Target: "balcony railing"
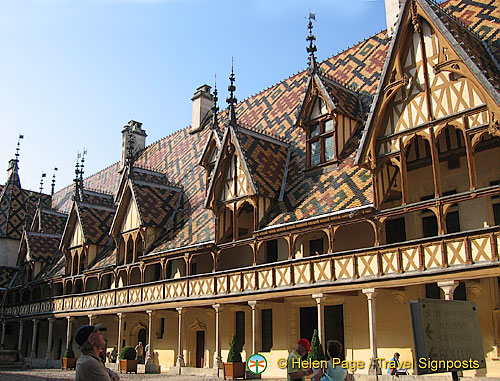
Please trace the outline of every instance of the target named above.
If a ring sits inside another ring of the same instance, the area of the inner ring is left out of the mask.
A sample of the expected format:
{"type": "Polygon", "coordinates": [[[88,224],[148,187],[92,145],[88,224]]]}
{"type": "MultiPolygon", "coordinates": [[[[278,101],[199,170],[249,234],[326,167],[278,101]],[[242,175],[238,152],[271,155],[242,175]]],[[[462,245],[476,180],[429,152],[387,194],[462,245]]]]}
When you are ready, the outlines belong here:
{"type": "Polygon", "coordinates": [[[408,242],[339,253],[332,253],[275,263],[167,280],[110,290],[74,295],[62,296],[20,305],[8,306],[5,310],[7,316],[18,316],[65,312],[84,311],[117,307],[194,299],[207,298],[245,293],[261,293],[293,287],[308,287],[316,285],[361,282],[367,280],[383,280],[384,278],[405,277],[428,272],[439,272],[448,269],[474,267],[485,265],[498,264],[499,259],[500,235],[498,227],[458,233],[408,242]]]}

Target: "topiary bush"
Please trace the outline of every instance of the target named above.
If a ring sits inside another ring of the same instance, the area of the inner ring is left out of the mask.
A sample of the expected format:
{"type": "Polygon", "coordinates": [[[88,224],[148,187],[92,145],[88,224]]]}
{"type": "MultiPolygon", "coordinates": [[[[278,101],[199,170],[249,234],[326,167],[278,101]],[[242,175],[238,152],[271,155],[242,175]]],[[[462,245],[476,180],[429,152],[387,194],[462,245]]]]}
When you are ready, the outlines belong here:
{"type": "Polygon", "coordinates": [[[229,363],[242,362],[241,352],[242,350],[241,346],[238,340],[236,335],[233,335],[230,344],[230,349],[228,355],[227,362],[229,363]]]}
{"type": "Polygon", "coordinates": [[[66,349],[63,355],[63,358],[75,358],[75,354],[72,347],[72,341],[73,339],[71,335],[66,349]]]}
{"type": "Polygon", "coordinates": [[[319,339],[317,330],[315,329],[313,333],[313,335],[311,343],[311,352],[309,352],[308,356],[308,360],[315,361],[319,361],[326,360],[326,356],[325,356],[319,339]]]}
{"type": "Polygon", "coordinates": [[[135,360],[136,358],[136,351],[134,347],[128,346],[124,346],[120,351],[120,359],[125,360],[135,360]]]}

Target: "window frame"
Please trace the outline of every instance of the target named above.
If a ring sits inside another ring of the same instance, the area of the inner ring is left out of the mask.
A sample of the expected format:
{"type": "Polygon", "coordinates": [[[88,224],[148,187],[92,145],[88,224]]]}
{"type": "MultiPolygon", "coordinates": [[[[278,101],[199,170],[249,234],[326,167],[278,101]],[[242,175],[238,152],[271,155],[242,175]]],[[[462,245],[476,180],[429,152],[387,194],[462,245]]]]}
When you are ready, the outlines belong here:
{"type": "Polygon", "coordinates": [[[334,117],[329,113],[328,113],[314,119],[309,120],[306,125],[306,146],[307,168],[312,168],[331,163],[338,160],[336,131],[337,129],[337,124],[334,117]],[[325,140],[330,137],[333,138],[334,145],[333,150],[333,158],[329,160],[325,159],[326,150],[325,149],[325,140]],[[320,158],[318,163],[312,164],[312,144],[317,142],[319,142],[320,148],[320,158]],[[333,128],[329,131],[325,131],[326,122],[331,120],[333,124],[333,128]],[[318,135],[312,136],[311,135],[312,128],[318,124],[319,130],[318,135]]]}

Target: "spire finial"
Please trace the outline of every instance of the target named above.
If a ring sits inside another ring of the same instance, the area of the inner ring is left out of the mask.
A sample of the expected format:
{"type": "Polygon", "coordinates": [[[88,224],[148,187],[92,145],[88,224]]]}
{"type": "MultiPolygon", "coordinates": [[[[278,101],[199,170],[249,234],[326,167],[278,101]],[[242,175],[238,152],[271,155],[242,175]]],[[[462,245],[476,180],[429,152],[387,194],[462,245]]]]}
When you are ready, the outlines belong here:
{"type": "Polygon", "coordinates": [[[80,184],[82,187],[83,189],[83,181],[84,169],[85,155],[87,154],[87,150],[84,148],[81,156],[80,169],[80,184]]]}
{"type": "Polygon", "coordinates": [[[9,163],[8,170],[9,174],[12,173],[17,173],[18,169],[18,165],[20,153],[20,141],[25,137],[21,134],[19,134],[16,147],[15,158],[10,160],[9,163]]]}
{"type": "Polygon", "coordinates": [[[315,53],[317,50],[317,48],[314,42],[316,39],[312,31],[313,29],[313,25],[312,20],[315,20],[315,14],[310,12],[309,13],[309,18],[308,16],[309,21],[308,24],[309,34],[306,38],[306,42],[307,40],[309,42],[309,46],[306,47],[306,49],[309,54],[309,66],[308,70],[310,74],[318,73],[317,72],[317,64],[316,60],[315,53]]]}
{"type": "Polygon", "coordinates": [[[51,195],[54,195],[55,186],[56,180],[55,181],[56,175],[56,171],[58,171],[58,168],[56,167],[54,167],[54,170],[51,183],[51,195]]]}
{"type": "Polygon", "coordinates": [[[24,135],[20,134],[19,133],[17,144],[15,156],[15,160],[17,164],[18,160],[19,162],[20,140],[24,138],[24,135]]]}
{"type": "Polygon", "coordinates": [[[44,179],[46,177],[46,173],[44,172],[42,172],[41,176],[39,192],[40,197],[40,199],[43,191],[44,179]]]}
{"type": "Polygon", "coordinates": [[[217,132],[218,128],[218,114],[219,108],[217,104],[218,98],[218,94],[216,80],[216,75],[215,73],[214,88],[213,97],[214,103],[211,109],[213,118],[212,123],[212,129],[216,130],[217,132]]]}
{"type": "Polygon", "coordinates": [[[230,92],[229,96],[226,100],[229,105],[230,120],[230,124],[234,126],[236,126],[236,118],[235,105],[237,102],[237,100],[234,95],[234,91],[236,90],[234,83],[235,82],[234,67],[233,56],[232,59],[232,64],[231,73],[229,77],[230,81],[230,85],[228,87],[228,91],[230,92]]]}
{"type": "Polygon", "coordinates": [[[77,156],[75,168],[75,177],[74,181],[75,185],[73,199],[75,200],[79,200],[80,188],[80,172],[81,174],[80,165],[80,161],[81,153],[77,151],[77,156]]]}

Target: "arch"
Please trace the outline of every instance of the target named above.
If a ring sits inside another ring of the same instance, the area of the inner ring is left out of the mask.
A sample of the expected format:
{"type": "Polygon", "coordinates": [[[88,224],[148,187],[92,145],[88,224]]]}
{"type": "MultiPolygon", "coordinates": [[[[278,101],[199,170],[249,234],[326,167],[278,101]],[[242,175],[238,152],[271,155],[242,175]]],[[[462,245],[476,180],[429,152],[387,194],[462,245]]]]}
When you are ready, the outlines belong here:
{"type": "Polygon", "coordinates": [[[141,268],[138,266],[134,266],[136,267],[131,268],[129,275],[129,285],[133,285],[140,284],[141,282],[142,277],[141,274],[141,268]]]}
{"type": "Polygon", "coordinates": [[[442,187],[444,191],[453,189],[459,191],[464,191],[469,190],[470,179],[469,178],[468,164],[465,143],[465,135],[461,129],[447,123],[440,131],[436,137],[437,153],[439,165],[439,170],[442,187]]]}
{"type": "Polygon", "coordinates": [[[187,362],[190,366],[197,367],[207,367],[210,365],[208,363],[210,358],[206,343],[206,337],[207,339],[206,330],[206,324],[201,321],[196,317],[192,324],[189,325],[187,329],[188,335],[188,340],[189,346],[192,350],[188,352],[187,362]],[[203,358],[203,364],[196,364],[197,356],[197,332],[204,331],[205,332],[204,337],[205,342],[203,344],[204,349],[203,358]]]}
{"type": "Polygon", "coordinates": [[[271,263],[287,260],[288,259],[289,249],[288,241],[283,238],[277,238],[279,239],[269,240],[260,243],[258,250],[257,260],[258,264],[271,263]]]}
{"type": "Polygon", "coordinates": [[[169,279],[178,278],[186,276],[187,272],[186,271],[186,261],[182,258],[175,258],[177,259],[172,259],[167,261],[166,278],[169,279]]]}
{"type": "Polygon", "coordinates": [[[366,221],[342,225],[335,231],[334,242],[334,252],[353,250],[362,248],[373,247],[375,244],[375,233],[373,225],[366,221]]]}
{"type": "Polygon", "coordinates": [[[159,262],[157,263],[146,265],[146,266],[144,270],[144,281],[145,283],[158,281],[161,280],[161,265],[159,262]]]}
{"type": "Polygon", "coordinates": [[[86,267],[86,260],[87,260],[85,251],[82,251],[80,255],[79,266],[79,274],[82,274],[86,267]]]}
{"type": "Polygon", "coordinates": [[[79,252],[77,251],[75,251],[70,254],[72,258],[72,274],[70,275],[77,275],[78,273],[78,268],[79,252]]]}
{"type": "Polygon", "coordinates": [[[135,244],[136,252],[135,261],[137,261],[144,253],[144,243],[141,234],[138,234],[136,240],[135,244]]]}
{"type": "Polygon", "coordinates": [[[134,263],[134,241],[131,235],[130,235],[127,240],[126,249],[126,254],[125,263],[130,264],[130,263],[134,263]]]}
{"type": "Polygon", "coordinates": [[[218,270],[225,270],[239,268],[248,267],[253,265],[254,257],[253,248],[249,245],[243,245],[232,248],[221,250],[218,257],[218,270]]]}
{"type": "Polygon", "coordinates": [[[65,285],[65,294],[68,295],[72,294],[73,292],[73,284],[71,280],[68,280],[65,285]]]}
{"type": "Polygon", "coordinates": [[[53,296],[59,296],[63,295],[63,284],[60,282],[58,282],[53,284],[52,291],[53,296]]]}
{"type": "Polygon", "coordinates": [[[242,239],[246,238],[251,237],[254,230],[254,215],[255,207],[249,202],[245,200],[238,208],[236,213],[237,227],[238,231],[237,232],[237,239],[242,239]]]}
{"type": "Polygon", "coordinates": [[[47,298],[51,296],[50,287],[48,284],[43,284],[41,287],[41,298],[47,298]]]}
{"type": "Polygon", "coordinates": [[[134,346],[134,347],[138,344],[139,340],[139,333],[143,330],[144,330],[146,335],[146,339],[143,343],[144,347],[147,344],[148,340],[147,334],[148,332],[146,323],[141,320],[140,319],[132,329],[131,328],[130,335],[130,342],[129,340],[130,345],[134,346]]]}
{"type": "Polygon", "coordinates": [[[117,265],[120,266],[125,264],[125,242],[123,236],[120,236],[117,252],[117,265]]]}
{"type": "Polygon", "coordinates": [[[419,134],[412,139],[405,150],[406,172],[404,175],[405,188],[403,191],[405,195],[407,204],[421,201],[421,199],[435,194],[435,190],[433,173],[431,147],[428,140],[423,138],[419,134]]]}
{"type": "Polygon", "coordinates": [[[321,230],[315,231],[299,235],[296,240],[293,250],[294,258],[301,258],[326,253],[328,250],[328,237],[326,233],[321,230]]]}
{"type": "Polygon", "coordinates": [[[99,288],[99,284],[97,276],[91,276],[93,277],[88,277],[86,280],[85,291],[88,292],[97,291],[99,288]]]}
{"type": "Polygon", "coordinates": [[[205,252],[207,253],[202,253],[191,256],[190,261],[190,268],[189,275],[209,273],[213,271],[213,257],[211,252],[205,252]]]}
{"type": "Polygon", "coordinates": [[[79,279],[76,279],[74,283],[74,293],[77,294],[82,293],[84,290],[84,286],[83,281],[80,277],[79,279]]]}
{"type": "Polygon", "coordinates": [[[478,137],[474,137],[473,141],[474,161],[474,167],[482,170],[476,172],[476,186],[479,188],[489,187],[499,180],[498,175],[498,161],[492,160],[495,157],[500,157],[500,137],[491,135],[490,133],[483,133],[478,137]]]}
{"type": "Polygon", "coordinates": [[[114,279],[114,274],[112,273],[108,273],[103,275],[102,274],[100,281],[100,287],[99,285],[100,290],[104,290],[111,289],[114,279]]]}
{"type": "Polygon", "coordinates": [[[125,269],[123,269],[118,272],[118,275],[116,279],[116,284],[117,288],[119,288],[124,287],[128,285],[128,281],[127,272],[125,269]]]}

